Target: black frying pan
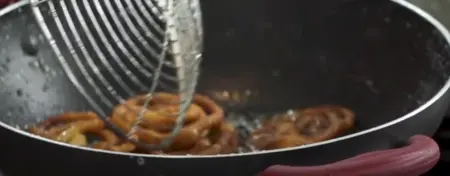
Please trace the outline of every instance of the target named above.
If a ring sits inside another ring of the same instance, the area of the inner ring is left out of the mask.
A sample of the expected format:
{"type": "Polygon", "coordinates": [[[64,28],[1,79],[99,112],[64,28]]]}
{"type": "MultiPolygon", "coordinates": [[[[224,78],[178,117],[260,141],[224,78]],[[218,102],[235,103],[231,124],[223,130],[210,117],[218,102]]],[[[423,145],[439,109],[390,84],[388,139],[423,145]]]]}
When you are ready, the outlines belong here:
{"type": "MultiPolygon", "coordinates": [[[[450,71],[448,43],[449,34],[435,19],[420,11],[413,5],[401,0],[396,3],[384,1],[366,1],[325,11],[315,15],[301,13],[306,6],[298,1],[291,0],[280,3],[273,1],[203,1],[205,36],[205,55],[198,91],[207,94],[219,91],[243,92],[250,90],[258,94],[249,97],[243,102],[236,102],[226,109],[249,113],[270,113],[320,104],[339,104],[352,108],[357,115],[358,125],[353,134],[316,144],[280,150],[219,156],[148,156],[106,152],[68,146],[32,136],[13,127],[35,123],[48,116],[70,110],[85,110],[91,107],[62,72],[59,64],[46,41],[39,38],[39,30],[29,8],[25,7],[20,11],[13,11],[1,17],[0,38],[0,72],[2,85],[0,92],[2,98],[0,138],[2,139],[0,164],[6,172],[15,175],[155,175],[159,176],[192,174],[197,175],[241,176],[254,175],[266,169],[263,175],[327,175],[324,171],[347,175],[361,171],[369,175],[419,175],[434,165],[439,156],[438,147],[431,139],[422,135],[431,135],[436,131],[449,104],[448,77],[450,71]],[[374,157],[359,157],[357,162],[344,161],[340,167],[328,166],[293,169],[274,165],[309,166],[334,162],[370,151],[392,149],[399,142],[407,142],[407,146],[380,152],[374,157]],[[49,77],[47,68],[59,73],[49,77]]],[[[227,106],[231,102],[220,102],[227,106]]]]}

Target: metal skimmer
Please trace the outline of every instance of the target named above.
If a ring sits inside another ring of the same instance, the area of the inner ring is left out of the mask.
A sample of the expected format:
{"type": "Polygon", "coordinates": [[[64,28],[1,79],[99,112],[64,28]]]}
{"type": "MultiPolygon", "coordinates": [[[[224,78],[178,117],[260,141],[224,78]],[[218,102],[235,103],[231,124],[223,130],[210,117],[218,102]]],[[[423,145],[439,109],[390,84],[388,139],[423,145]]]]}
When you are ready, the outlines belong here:
{"type": "Polygon", "coordinates": [[[190,103],[195,90],[201,58],[202,38],[202,24],[199,0],[30,0],[32,11],[45,37],[50,44],[65,72],[74,85],[112,130],[122,137],[126,138],[138,145],[150,149],[159,149],[167,147],[182,127],[184,115],[190,103]],[[130,137],[131,133],[138,128],[146,106],[152,97],[152,93],[159,89],[178,93],[181,98],[180,112],[177,116],[176,126],[172,131],[171,135],[158,145],[153,145],[140,143],[130,137]],[[141,92],[147,92],[147,98],[136,123],[128,134],[124,132],[109,122],[106,112],[110,112],[115,105],[122,103],[128,97],[134,96],[141,92]]]}

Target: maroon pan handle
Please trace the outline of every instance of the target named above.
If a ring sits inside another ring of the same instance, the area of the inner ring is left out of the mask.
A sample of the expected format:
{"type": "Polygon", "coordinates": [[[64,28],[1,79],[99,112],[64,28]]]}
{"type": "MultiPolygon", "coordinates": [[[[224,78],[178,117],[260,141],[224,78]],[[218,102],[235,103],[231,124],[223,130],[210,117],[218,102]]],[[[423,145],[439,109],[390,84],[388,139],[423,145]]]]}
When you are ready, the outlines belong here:
{"type": "Polygon", "coordinates": [[[439,145],[432,138],[422,135],[416,135],[409,139],[409,145],[401,148],[370,152],[363,154],[344,160],[334,163],[319,166],[301,167],[274,165],[268,168],[261,173],[261,176],[418,176],[425,173],[433,167],[438,161],[440,157],[439,145]]]}
{"type": "Polygon", "coordinates": [[[16,0],[0,0],[0,8],[4,7],[14,2],[16,2],[16,0]]]}

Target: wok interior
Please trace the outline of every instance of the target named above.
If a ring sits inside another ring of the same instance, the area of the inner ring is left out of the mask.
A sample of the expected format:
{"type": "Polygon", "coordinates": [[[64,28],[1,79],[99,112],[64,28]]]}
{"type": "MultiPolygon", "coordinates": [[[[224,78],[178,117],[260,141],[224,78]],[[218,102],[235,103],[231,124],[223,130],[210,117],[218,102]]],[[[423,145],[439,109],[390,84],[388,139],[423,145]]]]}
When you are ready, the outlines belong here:
{"type": "Polygon", "coordinates": [[[413,12],[390,2],[363,2],[348,5],[322,16],[308,16],[302,13],[300,3],[292,1],[288,3],[272,3],[265,1],[254,8],[249,8],[250,2],[238,6],[226,3],[204,2],[206,44],[205,54],[199,86],[199,90],[207,92],[226,92],[236,107],[243,107],[257,111],[282,111],[291,108],[300,108],[323,104],[336,104],[345,106],[355,111],[361,129],[373,127],[384,123],[406,114],[431,98],[446,82],[450,70],[448,44],[434,27],[413,12]],[[216,16],[212,13],[225,15],[216,16]]]}
{"type": "MultiPolygon", "coordinates": [[[[247,112],[270,113],[322,104],[336,104],[346,106],[354,111],[363,128],[368,128],[385,123],[409,112],[430,99],[446,82],[450,71],[448,45],[440,33],[424,19],[410,11],[391,2],[365,2],[350,4],[328,13],[314,16],[302,14],[300,2],[291,0],[286,3],[273,3],[268,0],[262,1],[203,1],[205,37],[205,50],[198,91],[217,99],[221,103],[247,112]],[[228,94],[230,98],[223,98],[228,94]]],[[[37,58],[53,69],[60,69],[58,62],[47,44],[42,43],[37,56],[29,56],[14,48],[20,45],[17,40],[10,40],[9,44],[1,46],[6,57],[0,61],[10,69],[2,73],[4,89],[1,89],[0,95],[5,103],[0,109],[2,122],[15,126],[21,126],[41,120],[47,116],[66,111],[92,109],[85,99],[81,96],[64,75],[50,78],[34,70],[20,69],[37,58]],[[44,85],[50,86],[44,91],[44,85]]],[[[13,27],[27,24],[37,28],[33,18],[24,17],[14,21],[6,21],[11,27],[2,29],[1,35],[8,33],[11,38],[22,37],[13,27]]],[[[246,118],[255,118],[260,116],[246,116],[246,118]]]]}

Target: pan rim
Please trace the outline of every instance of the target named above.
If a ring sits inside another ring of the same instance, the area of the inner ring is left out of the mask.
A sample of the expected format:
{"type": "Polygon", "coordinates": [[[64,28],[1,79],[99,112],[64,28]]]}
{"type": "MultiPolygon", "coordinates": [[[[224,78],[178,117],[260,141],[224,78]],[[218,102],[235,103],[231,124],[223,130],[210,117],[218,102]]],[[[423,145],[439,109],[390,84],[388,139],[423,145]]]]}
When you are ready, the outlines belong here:
{"type": "MultiPolygon", "coordinates": [[[[120,155],[135,158],[156,158],[179,159],[197,159],[220,158],[227,158],[243,156],[248,156],[266,154],[273,154],[281,152],[285,152],[309,148],[325,145],[357,137],[374,132],[378,131],[402,122],[418,114],[428,108],[442,97],[450,88],[450,77],[449,77],[443,87],[431,98],[425,103],[408,113],[402,116],[378,126],[340,137],[316,143],[304,145],[296,147],[280,149],[261,151],[242,153],[238,153],[215,155],[162,155],[140,154],[110,151],[72,145],[44,138],[13,127],[5,123],[0,121],[0,126],[6,129],[24,136],[42,141],[61,146],[89,152],[100,152],[100,154],[105,154],[120,155]]],[[[390,1],[408,9],[428,22],[437,30],[442,34],[446,41],[450,44],[450,33],[443,24],[429,13],[412,3],[405,0],[392,0],[390,1]]],[[[23,3],[17,4],[0,10],[0,17],[16,9],[28,4],[29,1],[18,1],[23,3]]]]}

